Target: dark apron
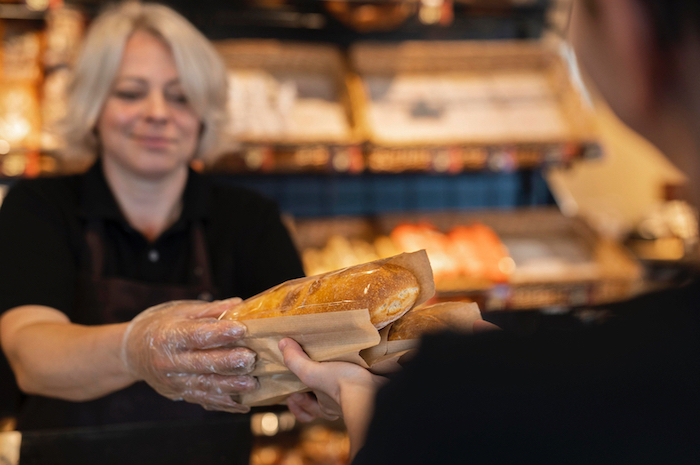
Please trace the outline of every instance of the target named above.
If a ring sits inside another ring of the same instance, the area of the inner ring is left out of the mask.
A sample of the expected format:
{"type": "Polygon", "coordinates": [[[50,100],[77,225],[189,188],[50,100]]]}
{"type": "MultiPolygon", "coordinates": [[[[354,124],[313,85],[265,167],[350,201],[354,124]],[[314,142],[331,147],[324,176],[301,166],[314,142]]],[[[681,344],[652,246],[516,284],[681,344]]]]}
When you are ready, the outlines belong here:
{"type": "Polygon", "coordinates": [[[89,251],[91,265],[89,270],[82,270],[81,287],[78,291],[77,315],[94,315],[98,320],[97,324],[123,323],[130,320],[147,308],[172,300],[201,300],[210,301],[214,299],[216,292],[214,287],[204,235],[201,224],[195,223],[192,228],[192,249],[190,283],[184,285],[149,283],[116,277],[105,277],[103,273],[104,263],[103,232],[101,223],[93,223],[87,229],[85,236],[89,251]]]}
{"type": "MultiPolygon", "coordinates": [[[[147,308],[171,300],[211,300],[218,296],[213,284],[210,264],[202,225],[196,223],[192,228],[192,254],[189,284],[183,285],[146,283],[128,279],[103,276],[104,255],[102,226],[99,222],[88,225],[86,235],[89,257],[79,271],[81,276],[74,322],[82,324],[102,324],[127,322],[147,308]]],[[[118,423],[189,420],[203,420],[225,416],[230,414],[206,411],[201,406],[181,401],[175,402],[158,394],[144,382],[139,382],[125,389],[92,401],[77,403],[41,397],[29,397],[18,420],[18,428],[23,429],[104,425],[118,423]]]]}

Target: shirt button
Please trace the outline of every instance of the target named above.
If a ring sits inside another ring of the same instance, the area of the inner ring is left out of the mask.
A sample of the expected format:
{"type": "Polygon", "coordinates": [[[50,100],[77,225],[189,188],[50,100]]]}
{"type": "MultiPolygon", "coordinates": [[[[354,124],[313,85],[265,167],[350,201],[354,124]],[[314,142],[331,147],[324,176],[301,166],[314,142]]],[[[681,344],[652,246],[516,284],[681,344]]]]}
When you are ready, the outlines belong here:
{"type": "Polygon", "coordinates": [[[157,250],[153,249],[148,252],[148,259],[153,263],[157,262],[159,259],[159,254],[157,250]]]}

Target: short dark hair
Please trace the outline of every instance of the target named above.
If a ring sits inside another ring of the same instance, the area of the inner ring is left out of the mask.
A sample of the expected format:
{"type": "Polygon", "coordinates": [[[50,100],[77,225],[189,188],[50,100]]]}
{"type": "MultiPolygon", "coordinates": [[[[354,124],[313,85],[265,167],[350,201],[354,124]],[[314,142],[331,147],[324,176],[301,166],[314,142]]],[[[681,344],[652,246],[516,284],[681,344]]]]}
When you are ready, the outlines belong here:
{"type": "Polygon", "coordinates": [[[700,34],[700,0],[637,0],[646,6],[649,15],[655,26],[656,34],[658,42],[661,47],[668,47],[678,42],[684,38],[686,34],[692,31],[700,34]]]}
{"type": "MultiPolygon", "coordinates": [[[[658,43],[662,48],[666,48],[680,41],[688,32],[693,31],[700,33],[700,0],[638,0],[646,9],[647,13],[654,24],[658,43]]],[[[594,17],[598,15],[598,4],[593,0],[582,0],[584,8],[594,17]]]]}

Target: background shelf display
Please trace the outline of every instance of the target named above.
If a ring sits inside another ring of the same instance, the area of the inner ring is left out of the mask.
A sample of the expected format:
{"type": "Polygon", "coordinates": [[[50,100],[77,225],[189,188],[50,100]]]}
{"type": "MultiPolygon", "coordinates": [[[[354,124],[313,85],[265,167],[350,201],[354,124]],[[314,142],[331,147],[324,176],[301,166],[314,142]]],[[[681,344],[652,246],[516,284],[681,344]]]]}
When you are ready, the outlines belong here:
{"type": "MultiPolygon", "coordinates": [[[[453,159],[466,158],[466,167],[476,162],[477,168],[481,167],[479,152],[500,155],[494,163],[509,166],[539,167],[545,161],[568,161],[581,154],[587,157],[598,152],[593,121],[593,113],[573,84],[564,58],[547,43],[540,41],[472,41],[468,42],[405,42],[396,44],[358,43],[350,49],[351,70],[359,76],[352,81],[357,119],[370,145],[369,156],[381,159],[401,151],[423,153],[430,148],[454,155],[453,159]]],[[[448,161],[441,166],[450,166],[448,161]]]]}
{"type": "MultiPolygon", "coordinates": [[[[324,253],[333,266],[342,267],[378,254],[382,256],[381,249],[402,252],[385,243],[398,225],[427,223],[444,233],[457,226],[484,224],[495,232],[507,249],[514,266],[506,281],[497,282],[490,281],[482,276],[457,274],[441,274],[438,263],[433,264],[436,275],[437,301],[473,299],[481,303],[482,310],[527,310],[544,307],[591,305],[627,299],[639,291],[643,277],[642,267],[626,249],[614,242],[600,237],[580,220],[563,216],[554,208],[536,208],[505,211],[484,211],[474,212],[454,211],[386,214],[374,217],[316,218],[295,221],[294,234],[299,248],[303,251],[306,269],[324,253]]],[[[428,253],[432,263],[436,258],[427,244],[428,253]]]]}
{"type": "Polygon", "coordinates": [[[596,143],[503,144],[481,145],[424,146],[401,147],[391,146],[376,146],[367,143],[343,144],[284,144],[245,142],[234,152],[225,154],[210,167],[211,171],[219,173],[274,173],[281,174],[304,173],[340,173],[344,174],[377,173],[428,173],[449,174],[484,171],[497,172],[511,172],[523,169],[540,169],[552,166],[566,166],[582,159],[594,159],[602,156],[602,148],[596,143]]]}
{"type": "Polygon", "coordinates": [[[539,41],[523,43],[406,43],[399,45],[357,44],[350,52],[347,63],[339,50],[329,45],[285,44],[274,41],[231,41],[217,43],[231,74],[231,131],[237,144],[214,169],[218,172],[257,173],[363,173],[398,173],[402,172],[457,173],[465,171],[510,171],[568,164],[579,158],[595,158],[602,155],[592,127],[591,112],[573,86],[561,57],[539,41]],[[399,104],[404,109],[391,113],[405,123],[411,123],[423,133],[421,141],[409,125],[396,123],[406,137],[384,138],[376,132],[390,126],[390,118],[380,118],[379,127],[369,121],[377,91],[368,91],[368,87],[381,87],[383,93],[390,94],[392,86],[402,87],[401,79],[413,79],[399,104]],[[297,107],[314,105],[319,109],[307,123],[292,129],[288,123],[297,107]],[[539,109],[548,114],[555,131],[527,129],[539,109]],[[446,138],[435,128],[444,127],[440,114],[452,111],[458,132],[446,138]],[[325,126],[330,131],[313,134],[302,132],[301,127],[325,126]],[[453,95],[453,88],[472,93],[470,98],[460,100],[453,95]],[[401,117],[398,113],[415,112],[417,107],[431,114],[401,117]],[[474,116],[491,113],[493,121],[485,125],[474,116]],[[441,81],[445,85],[441,92],[434,90],[441,81]],[[337,121],[332,130],[326,120],[337,121]],[[336,116],[321,111],[321,105],[336,116]],[[474,127],[465,133],[470,121],[474,127]]]}

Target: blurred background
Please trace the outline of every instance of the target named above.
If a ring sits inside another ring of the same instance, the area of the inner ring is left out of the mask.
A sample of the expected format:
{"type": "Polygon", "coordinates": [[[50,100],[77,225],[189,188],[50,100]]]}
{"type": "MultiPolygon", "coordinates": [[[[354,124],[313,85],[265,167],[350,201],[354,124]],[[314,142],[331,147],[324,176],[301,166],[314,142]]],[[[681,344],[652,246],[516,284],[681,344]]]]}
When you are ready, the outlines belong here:
{"type": "MultiPolygon", "coordinates": [[[[653,147],[619,122],[589,83],[565,40],[571,0],[404,0],[388,1],[236,0],[162,1],[180,12],[214,42],[229,70],[229,140],[214,163],[197,162],[196,169],[261,192],[279,203],[309,275],[421,248],[428,250],[438,291],[434,301],[477,301],[486,319],[519,332],[534,332],[544,325],[580,326],[605,317],[597,306],[682,281],[697,266],[698,214],[683,200],[685,178],[653,147]]],[[[0,0],[0,196],[19,178],[73,173],[85,168],[84,161],[62,159],[58,125],[65,111],[65,89],[87,25],[106,2],[95,0],[0,0]]],[[[264,412],[253,416],[253,429],[259,440],[251,464],[338,464],[347,462],[347,440],[339,424],[317,424],[301,429],[286,412],[264,412]]]]}

